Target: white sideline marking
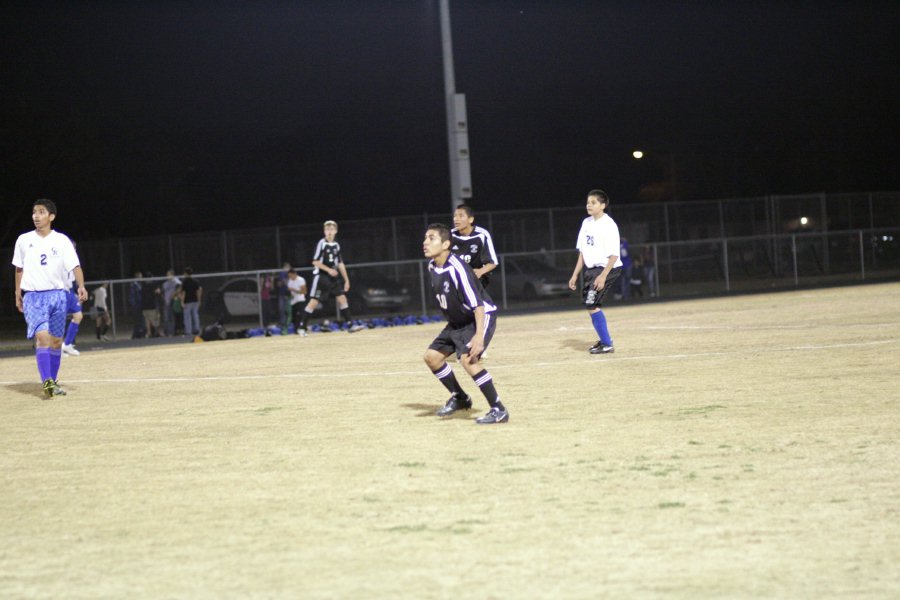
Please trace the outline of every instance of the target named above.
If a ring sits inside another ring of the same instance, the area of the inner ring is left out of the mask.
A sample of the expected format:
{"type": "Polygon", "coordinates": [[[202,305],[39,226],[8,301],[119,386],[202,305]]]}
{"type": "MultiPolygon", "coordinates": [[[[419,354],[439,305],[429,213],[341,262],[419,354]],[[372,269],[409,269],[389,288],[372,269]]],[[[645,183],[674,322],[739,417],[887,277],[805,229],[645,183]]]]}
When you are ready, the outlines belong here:
{"type": "MultiPolygon", "coordinates": [[[[650,325],[637,328],[644,330],[675,331],[759,331],[793,329],[851,328],[883,328],[900,326],[898,322],[876,323],[835,323],[800,324],[796,325],[781,324],[764,326],[756,325],[739,326],[729,325],[650,325]]],[[[556,331],[594,331],[593,327],[589,325],[581,326],[559,326],[556,331]]]]}
{"type": "MultiPolygon", "coordinates": [[[[819,345],[803,345],[774,348],[749,348],[741,350],[632,356],[624,356],[617,354],[605,359],[593,357],[555,361],[524,363],[520,362],[510,365],[488,365],[489,371],[527,369],[538,367],[593,363],[606,364],[621,361],[641,361],[686,359],[748,354],[822,350],[875,346],[900,343],[900,340],[879,340],[875,341],[842,343],[819,345]]],[[[389,376],[417,376],[427,373],[427,368],[404,371],[350,372],[337,372],[285,373],[270,375],[243,375],[180,377],[161,377],[98,379],[74,379],[64,378],[63,385],[70,383],[92,384],[146,383],[151,382],[164,383],[210,381],[224,381],[329,378],[347,378],[389,376]]],[[[0,381],[0,385],[11,385],[21,383],[21,381],[0,381]]]]}

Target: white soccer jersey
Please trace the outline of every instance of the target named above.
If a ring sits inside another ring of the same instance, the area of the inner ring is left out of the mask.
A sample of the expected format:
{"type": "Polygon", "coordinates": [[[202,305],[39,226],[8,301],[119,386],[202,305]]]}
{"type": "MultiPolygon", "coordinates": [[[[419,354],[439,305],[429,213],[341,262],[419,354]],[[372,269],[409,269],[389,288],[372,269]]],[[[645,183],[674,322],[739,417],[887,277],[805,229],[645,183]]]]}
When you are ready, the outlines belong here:
{"type": "Polygon", "coordinates": [[[108,310],[107,305],[107,290],[101,286],[95,289],[93,293],[94,299],[94,306],[99,309],[108,310]]]}
{"type": "Polygon", "coordinates": [[[291,294],[291,305],[293,305],[306,300],[305,294],[300,291],[306,286],[306,282],[304,278],[299,276],[295,279],[288,278],[287,286],[291,294]]]}
{"type": "Polygon", "coordinates": [[[583,255],[585,267],[605,267],[610,256],[617,256],[616,262],[612,267],[622,267],[622,262],[619,256],[620,252],[620,237],[618,227],[614,221],[608,214],[604,214],[601,218],[596,220],[590,216],[584,219],[578,235],[576,247],[583,255]]]}
{"type": "Polygon", "coordinates": [[[52,230],[46,237],[41,237],[35,230],[19,236],[15,246],[12,263],[15,267],[23,269],[21,287],[22,291],[44,291],[57,289],[64,290],[69,289],[68,274],[80,264],[74,245],[66,235],[52,230]]]}

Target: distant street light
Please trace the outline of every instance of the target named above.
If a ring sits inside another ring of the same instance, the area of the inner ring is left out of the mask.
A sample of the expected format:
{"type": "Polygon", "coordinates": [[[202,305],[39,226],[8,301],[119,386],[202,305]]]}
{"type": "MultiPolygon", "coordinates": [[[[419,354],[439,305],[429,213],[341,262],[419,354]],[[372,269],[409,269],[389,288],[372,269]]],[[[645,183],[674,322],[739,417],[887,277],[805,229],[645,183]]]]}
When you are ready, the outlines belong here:
{"type": "MultiPolygon", "coordinates": [[[[652,148],[650,153],[646,156],[647,160],[662,167],[664,179],[661,183],[663,187],[662,194],[675,201],[679,201],[679,191],[678,170],[674,153],[670,151],[656,151],[652,148]]],[[[639,149],[632,150],[632,157],[636,160],[641,160],[645,158],[645,152],[639,149]]]]}

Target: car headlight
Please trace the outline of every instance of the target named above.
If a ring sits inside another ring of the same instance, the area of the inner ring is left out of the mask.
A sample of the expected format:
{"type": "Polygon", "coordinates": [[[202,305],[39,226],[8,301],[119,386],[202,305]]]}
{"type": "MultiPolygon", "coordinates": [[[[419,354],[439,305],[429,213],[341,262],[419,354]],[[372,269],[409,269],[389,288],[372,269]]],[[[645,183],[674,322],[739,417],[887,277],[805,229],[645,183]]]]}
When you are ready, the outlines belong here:
{"type": "Polygon", "coordinates": [[[382,288],[368,288],[367,290],[367,294],[371,296],[382,296],[387,295],[387,290],[386,290],[382,288]]]}

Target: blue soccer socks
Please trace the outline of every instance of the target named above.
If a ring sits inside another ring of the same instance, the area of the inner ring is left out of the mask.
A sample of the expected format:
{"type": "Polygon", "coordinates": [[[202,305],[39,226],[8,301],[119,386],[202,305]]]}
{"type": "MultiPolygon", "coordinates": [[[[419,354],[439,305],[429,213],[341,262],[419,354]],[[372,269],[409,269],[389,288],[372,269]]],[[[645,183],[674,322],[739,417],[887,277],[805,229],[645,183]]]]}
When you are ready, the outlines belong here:
{"type": "Polygon", "coordinates": [[[612,346],[613,344],[609,333],[605,316],[602,310],[599,310],[591,314],[591,318],[594,328],[598,335],[599,339],[604,346],[612,346]]]}

